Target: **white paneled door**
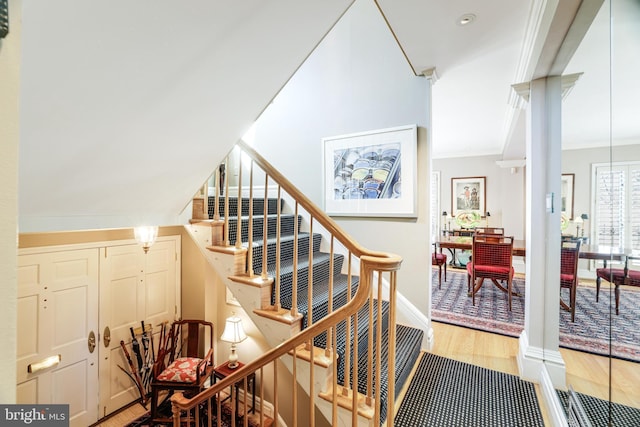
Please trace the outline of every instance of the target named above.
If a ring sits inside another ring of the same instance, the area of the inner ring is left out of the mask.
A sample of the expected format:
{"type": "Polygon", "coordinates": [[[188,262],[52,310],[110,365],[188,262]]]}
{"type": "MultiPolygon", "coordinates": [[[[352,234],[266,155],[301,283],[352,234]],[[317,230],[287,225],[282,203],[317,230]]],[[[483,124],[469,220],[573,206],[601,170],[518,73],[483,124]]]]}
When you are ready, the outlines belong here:
{"type": "Polygon", "coordinates": [[[23,255],[19,256],[18,262],[17,381],[17,402],[28,404],[69,404],[70,426],[88,426],[98,420],[98,349],[94,345],[97,340],[98,314],[96,308],[98,304],[98,248],[23,255]],[[52,360],[51,366],[39,364],[46,360],[52,360]]]}
{"type": "Polygon", "coordinates": [[[155,348],[157,347],[159,326],[162,322],[172,322],[177,316],[177,302],[179,262],[179,236],[157,241],[146,254],[139,245],[112,246],[101,249],[100,260],[100,313],[99,320],[101,337],[100,348],[100,416],[107,415],[141,396],[131,378],[124,373],[121,368],[130,371],[129,364],[123,353],[120,342],[124,341],[129,349],[135,370],[139,369],[135,355],[131,351],[131,328],[141,328],[141,321],[153,327],[155,348]]]}

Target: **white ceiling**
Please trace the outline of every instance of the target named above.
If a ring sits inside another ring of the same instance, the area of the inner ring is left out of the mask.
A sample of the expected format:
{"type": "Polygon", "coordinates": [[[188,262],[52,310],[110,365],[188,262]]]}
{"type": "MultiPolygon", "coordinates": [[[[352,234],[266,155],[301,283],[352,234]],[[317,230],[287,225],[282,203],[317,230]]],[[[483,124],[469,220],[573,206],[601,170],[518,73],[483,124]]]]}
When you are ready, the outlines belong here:
{"type": "Polygon", "coordinates": [[[420,75],[424,70],[435,67],[438,78],[433,88],[432,115],[434,145],[433,150],[434,157],[450,157],[501,153],[509,127],[506,121],[511,84],[519,82],[516,77],[532,0],[492,0],[479,2],[472,0],[450,1],[428,0],[411,0],[400,2],[392,0],[378,0],[380,6],[416,74],[420,75]],[[477,16],[473,23],[462,26],[458,24],[458,19],[469,12],[477,16]]]}
{"type": "MultiPolygon", "coordinates": [[[[248,0],[238,5],[220,1],[197,0],[177,6],[176,0],[93,0],[58,0],[54,2],[23,1],[21,37],[21,135],[19,165],[20,231],[120,227],[142,223],[173,224],[199,183],[204,183],[212,169],[211,160],[223,158],[236,140],[240,138],[347,8],[353,0],[326,0],[318,2],[248,0]],[[179,174],[166,165],[179,168],[179,174]]],[[[434,66],[438,77],[433,89],[433,152],[435,157],[495,154],[507,159],[524,157],[524,126],[510,85],[531,80],[551,58],[542,56],[551,41],[562,42],[565,32],[547,32],[552,20],[571,21],[580,0],[562,0],[557,7],[543,0],[376,0],[416,75],[434,66]],[[455,20],[466,13],[476,14],[476,22],[461,28],[455,20]]],[[[637,109],[638,89],[619,73],[609,80],[608,55],[608,20],[598,19],[580,48],[566,72],[585,72],[566,101],[566,141],[576,145],[606,142],[608,133],[595,125],[607,116],[608,86],[614,80],[614,99],[622,106],[615,118],[615,133],[622,139],[638,142],[637,109]],[[594,92],[601,98],[592,102],[594,92]]],[[[615,69],[625,70],[631,83],[640,69],[638,0],[613,0],[616,23],[615,41],[632,40],[617,47],[615,69]]],[[[598,3],[603,0],[585,0],[581,3],[598,3]]]]}
{"type": "MultiPolygon", "coordinates": [[[[529,41],[538,26],[541,2],[537,0],[461,0],[457,1],[421,0],[377,0],[380,7],[415,73],[419,75],[426,69],[435,68],[438,78],[433,88],[433,153],[435,158],[492,154],[502,155],[505,160],[524,157],[524,125],[522,111],[514,109],[516,97],[510,85],[531,80],[552,58],[537,56],[536,46],[529,41]],[[458,17],[470,13],[477,17],[473,23],[463,26],[457,24],[458,17]]],[[[592,16],[577,21],[572,31],[580,37],[589,28],[584,41],[567,39],[567,45],[581,43],[566,68],[561,64],[561,74],[584,73],[563,104],[563,148],[575,148],[609,145],[609,122],[602,119],[608,117],[609,71],[609,1],[605,1],[591,27],[592,16]]],[[[640,95],[640,87],[634,80],[640,70],[640,2],[633,0],[613,0],[611,13],[615,20],[615,55],[621,62],[613,64],[614,102],[616,117],[613,136],[617,143],[639,142],[640,131],[633,106],[640,95]]],[[[570,26],[580,1],[565,1],[560,3],[553,19],[566,21],[570,26]]],[[[582,1],[586,8],[598,9],[600,0],[582,1]]],[[[559,34],[558,45],[565,34],[559,34]]]]}

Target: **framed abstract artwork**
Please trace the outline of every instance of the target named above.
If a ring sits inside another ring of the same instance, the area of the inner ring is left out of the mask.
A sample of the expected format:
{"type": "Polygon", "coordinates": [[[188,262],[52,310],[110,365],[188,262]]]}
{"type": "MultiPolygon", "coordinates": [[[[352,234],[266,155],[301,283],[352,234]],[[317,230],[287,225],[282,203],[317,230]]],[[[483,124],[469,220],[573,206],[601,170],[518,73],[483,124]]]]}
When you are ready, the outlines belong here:
{"type": "Polygon", "coordinates": [[[417,217],[416,189],[417,185],[417,125],[404,126],[345,135],[323,138],[324,164],[324,206],[327,213],[333,216],[404,217],[417,217]]]}

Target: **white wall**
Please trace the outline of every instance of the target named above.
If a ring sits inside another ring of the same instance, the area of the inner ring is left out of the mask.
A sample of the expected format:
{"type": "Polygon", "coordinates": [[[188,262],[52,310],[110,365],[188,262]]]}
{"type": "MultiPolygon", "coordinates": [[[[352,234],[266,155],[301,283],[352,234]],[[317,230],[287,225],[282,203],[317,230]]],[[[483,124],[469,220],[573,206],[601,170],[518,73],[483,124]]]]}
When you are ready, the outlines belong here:
{"type": "MultiPolygon", "coordinates": [[[[514,174],[509,168],[501,168],[495,163],[499,156],[483,156],[481,157],[461,157],[433,160],[433,169],[441,172],[441,210],[451,211],[451,178],[470,176],[486,176],[487,210],[491,213],[490,226],[504,226],[506,234],[513,234],[516,239],[525,239],[525,202],[524,197],[525,185],[524,168],[518,168],[514,174]]],[[[609,147],[566,150],[562,151],[562,174],[574,173],[574,215],[585,213],[592,219],[591,205],[591,166],[596,163],[607,163],[610,156],[609,147]]],[[[615,146],[611,152],[613,162],[640,160],[640,144],[615,146]]],[[[572,223],[567,230],[568,233],[575,233],[575,227],[572,223]]],[[[584,234],[588,235],[591,222],[589,222],[584,234]]]]}
{"type": "Polygon", "coordinates": [[[402,268],[398,276],[399,290],[426,314],[428,309],[428,275],[430,271],[428,193],[428,168],[427,145],[425,129],[428,125],[428,92],[426,79],[414,75],[373,2],[369,0],[358,0],[328,35],[283,89],[257,122],[254,147],[315,203],[323,207],[323,163],[322,138],[332,136],[412,124],[422,127],[418,151],[419,182],[417,192],[419,210],[418,219],[374,219],[357,217],[335,218],[341,227],[368,249],[395,253],[403,257],[402,268]]]}
{"type": "Polygon", "coordinates": [[[17,290],[17,214],[18,194],[17,190],[19,130],[18,96],[20,83],[20,24],[21,0],[9,0],[10,18],[10,31],[6,39],[0,39],[0,102],[0,139],[2,147],[2,155],[0,155],[0,181],[2,185],[0,196],[0,284],[0,299],[2,306],[0,317],[0,340],[3,344],[0,350],[0,376],[3,380],[0,389],[0,403],[15,403],[16,395],[16,324],[17,314],[16,310],[17,290]]]}
{"type": "Polygon", "coordinates": [[[525,168],[518,168],[512,173],[510,168],[501,168],[495,162],[501,158],[498,156],[483,156],[479,157],[460,157],[445,159],[433,159],[433,169],[441,172],[441,210],[451,214],[451,178],[485,176],[486,180],[485,190],[486,194],[486,211],[490,212],[489,226],[504,227],[506,235],[510,235],[517,239],[524,239],[525,233],[524,221],[525,213],[525,168]]]}
{"type": "Polygon", "coordinates": [[[60,0],[23,2],[23,17],[20,109],[21,124],[19,193],[20,228],[21,232],[126,227],[147,223],[162,225],[178,223],[178,216],[221,160],[349,6],[352,0],[327,0],[319,2],[245,0],[241,2],[194,0],[185,3],[172,0],[60,0]]]}

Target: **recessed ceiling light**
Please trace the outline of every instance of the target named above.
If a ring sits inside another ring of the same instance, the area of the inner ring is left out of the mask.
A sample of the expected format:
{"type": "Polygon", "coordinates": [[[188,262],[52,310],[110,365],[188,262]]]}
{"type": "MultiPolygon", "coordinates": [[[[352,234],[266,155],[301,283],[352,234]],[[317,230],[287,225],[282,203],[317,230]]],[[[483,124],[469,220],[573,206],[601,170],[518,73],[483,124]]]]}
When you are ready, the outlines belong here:
{"type": "Polygon", "coordinates": [[[458,18],[456,22],[459,26],[465,26],[470,24],[474,22],[476,18],[477,17],[473,14],[469,13],[470,14],[465,14],[458,18]]]}

